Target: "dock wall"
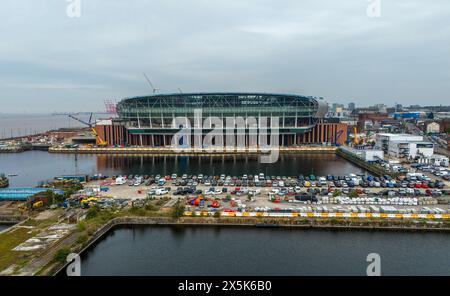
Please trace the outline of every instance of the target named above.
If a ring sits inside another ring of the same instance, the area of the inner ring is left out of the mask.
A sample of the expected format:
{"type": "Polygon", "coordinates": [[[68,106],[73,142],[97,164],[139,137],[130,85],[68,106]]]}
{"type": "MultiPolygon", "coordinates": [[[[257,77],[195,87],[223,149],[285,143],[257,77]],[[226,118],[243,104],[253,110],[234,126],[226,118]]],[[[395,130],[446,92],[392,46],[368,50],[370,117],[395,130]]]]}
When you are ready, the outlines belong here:
{"type": "Polygon", "coordinates": [[[340,149],[337,149],[336,152],[337,155],[363,168],[372,173],[376,176],[390,175],[390,173],[386,172],[382,167],[372,164],[368,163],[362,159],[348,153],[347,153],[340,149]]]}
{"type": "MultiPolygon", "coordinates": [[[[92,148],[85,147],[81,148],[50,148],[49,153],[74,154],[129,154],[160,155],[190,155],[194,156],[199,155],[265,155],[270,153],[271,151],[246,149],[222,150],[204,149],[182,149],[160,148],[143,147],[123,148],[107,147],[109,148],[92,148]]],[[[323,154],[325,153],[334,154],[337,148],[332,146],[319,146],[313,147],[281,147],[277,149],[280,154],[314,154],[312,153],[323,154]]],[[[275,149],[272,152],[277,152],[275,149]]]]}
{"type": "MultiPolygon", "coordinates": [[[[96,231],[88,242],[77,254],[82,254],[92,247],[105,235],[116,227],[122,226],[149,225],[180,226],[191,226],[250,227],[271,228],[275,227],[297,229],[310,229],[325,230],[348,231],[352,230],[373,231],[382,231],[421,232],[425,231],[430,232],[450,232],[450,227],[443,224],[421,222],[413,223],[408,223],[404,220],[391,220],[383,222],[367,220],[365,222],[359,221],[348,220],[345,225],[337,224],[329,220],[307,219],[303,219],[247,217],[224,217],[220,218],[206,217],[183,217],[178,219],[167,217],[119,217],[111,220],[105,224],[96,231]]],[[[65,264],[54,270],[54,275],[61,275],[68,264],[65,264]]]]}

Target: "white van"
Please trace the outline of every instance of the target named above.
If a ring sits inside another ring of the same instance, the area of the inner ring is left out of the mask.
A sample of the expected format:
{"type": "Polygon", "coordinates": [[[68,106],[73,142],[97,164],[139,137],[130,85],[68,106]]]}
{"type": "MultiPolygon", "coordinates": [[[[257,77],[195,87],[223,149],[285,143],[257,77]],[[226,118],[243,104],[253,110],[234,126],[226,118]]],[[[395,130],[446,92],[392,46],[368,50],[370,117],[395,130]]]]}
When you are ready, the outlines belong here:
{"type": "Polygon", "coordinates": [[[117,179],[116,177],[115,184],[117,185],[121,185],[126,184],[127,180],[126,178],[122,177],[118,177],[117,179]]]}
{"type": "Polygon", "coordinates": [[[168,193],[169,191],[166,189],[156,189],[155,191],[155,195],[164,195],[168,193]]]}

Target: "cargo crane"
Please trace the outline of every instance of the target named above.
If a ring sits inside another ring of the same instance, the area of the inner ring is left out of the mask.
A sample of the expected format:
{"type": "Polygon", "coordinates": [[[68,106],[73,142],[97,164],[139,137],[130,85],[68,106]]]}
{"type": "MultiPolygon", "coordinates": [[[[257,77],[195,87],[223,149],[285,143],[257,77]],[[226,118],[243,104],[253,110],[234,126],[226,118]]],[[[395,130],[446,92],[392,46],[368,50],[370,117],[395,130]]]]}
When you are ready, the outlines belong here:
{"type": "Polygon", "coordinates": [[[95,137],[96,139],[96,145],[99,146],[103,147],[108,145],[108,142],[104,140],[100,137],[96,131],[92,122],[92,119],[93,113],[90,113],[89,121],[85,121],[71,114],[68,114],[69,117],[83,124],[88,126],[95,137]]]}

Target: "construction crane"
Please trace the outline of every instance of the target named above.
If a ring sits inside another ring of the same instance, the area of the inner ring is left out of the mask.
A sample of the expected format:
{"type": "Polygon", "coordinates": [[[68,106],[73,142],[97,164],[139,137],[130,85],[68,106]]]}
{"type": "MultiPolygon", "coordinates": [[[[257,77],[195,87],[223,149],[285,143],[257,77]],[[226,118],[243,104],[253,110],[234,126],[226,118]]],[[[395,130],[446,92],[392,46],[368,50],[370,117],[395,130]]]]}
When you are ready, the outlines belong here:
{"type": "Polygon", "coordinates": [[[91,130],[93,134],[96,138],[96,142],[97,146],[102,146],[100,147],[108,146],[108,142],[102,139],[98,134],[95,129],[96,128],[91,128],[91,130]]]}
{"type": "Polygon", "coordinates": [[[148,83],[152,89],[153,94],[154,94],[160,90],[160,89],[155,88],[152,83],[148,77],[144,72],[143,74],[148,83]]]}
{"type": "Polygon", "coordinates": [[[93,135],[95,136],[96,140],[96,144],[97,146],[101,146],[103,147],[108,145],[108,142],[104,140],[100,137],[96,131],[93,123],[92,122],[93,113],[90,113],[89,121],[85,121],[71,114],[68,114],[69,117],[89,127],[93,135]]]}
{"type": "Polygon", "coordinates": [[[354,127],[354,137],[353,141],[355,145],[359,145],[359,139],[357,131],[357,129],[358,128],[354,127]]]}
{"type": "Polygon", "coordinates": [[[93,127],[92,120],[93,113],[90,113],[89,121],[87,122],[71,114],[68,114],[69,117],[81,123],[90,127],[91,128],[93,127]]]}
{"type": "Polygon", "coordinates": [[[355,146],[362,145],[363,145],[366,139],[366,137],[364,135],[362,136],[359,135],[357,129],[357,127],[354,127],[353,130],[353,139],[352,141],[355,146]]]}

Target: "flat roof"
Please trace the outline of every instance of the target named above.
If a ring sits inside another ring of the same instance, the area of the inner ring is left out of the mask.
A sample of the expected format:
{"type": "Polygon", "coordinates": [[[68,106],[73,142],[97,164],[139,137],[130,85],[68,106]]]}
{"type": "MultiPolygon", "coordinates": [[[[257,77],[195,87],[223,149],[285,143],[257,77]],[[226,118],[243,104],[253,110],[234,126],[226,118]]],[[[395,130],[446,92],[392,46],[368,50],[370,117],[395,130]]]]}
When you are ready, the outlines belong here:
{"type": "Polygon", "coordinates": [[[404,134],[385,133],[380,133],[377,135],[386,136],[396,136],[400,137],[398,136],[407,137],[422,137],[421,135],[407,134],[402,133],[404,134]]]}

